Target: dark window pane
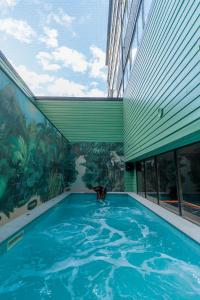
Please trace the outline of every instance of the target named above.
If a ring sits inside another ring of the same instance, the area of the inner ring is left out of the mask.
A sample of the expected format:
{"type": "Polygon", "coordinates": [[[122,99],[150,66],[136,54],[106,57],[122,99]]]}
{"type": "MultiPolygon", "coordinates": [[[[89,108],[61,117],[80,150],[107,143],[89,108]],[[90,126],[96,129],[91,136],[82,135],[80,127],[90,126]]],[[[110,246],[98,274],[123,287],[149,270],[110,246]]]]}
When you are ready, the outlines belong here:
{"type": "Polygon", "coordinates": [[[176,182],[177,184],[176,175],[176,169],[174,156],[174,152],[168,152],[157,157],[158,175],[158,183],[159,197],[160,205],[170,209],[171,210],[177,213],[179,213],[179,204],[177,194],[177,189],[176,182]]]}
{"type": "Polygon", "coordinates": [[[156,177],[156,173],[155,160],[154,158],[150,158],[145,161],[145,166],[146,184],[146,195],[147,199],[148,199],[157,203],[157,190],[156,177]]]}
{"type": "Polygon", "coordinates": [[[138,194],[144,197],[145,197],[145,179],[144,175],[145,177],[144,170],[144,163],[142,160],[141,162],[137,162],[136,166],[137,174],[137,180],[138,194]]]}
{"type": "Polygon", "coordinates": [[[182,206],[182,215],[200,224],[200,143],[194,145],[182,148],[178,152],[178,157],[180,173],[180,177],[182,190],[182,199],[183,197],[182,206]]]}

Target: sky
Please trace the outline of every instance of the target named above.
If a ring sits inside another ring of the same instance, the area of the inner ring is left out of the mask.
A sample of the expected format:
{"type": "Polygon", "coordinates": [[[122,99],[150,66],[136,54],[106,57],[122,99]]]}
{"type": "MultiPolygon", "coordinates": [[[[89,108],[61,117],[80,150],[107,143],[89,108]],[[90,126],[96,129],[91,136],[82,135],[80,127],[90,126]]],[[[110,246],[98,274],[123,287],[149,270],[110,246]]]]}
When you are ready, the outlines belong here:
{"type": "Polygon", "coordinates": [[[105,65],[105,57],[107,30],[108,0],[0,0],[0,49],[11,63],[18,73],[36,96],[63,96],[86,97],[102,97],[107,96],[107,68],[105,65]]]}

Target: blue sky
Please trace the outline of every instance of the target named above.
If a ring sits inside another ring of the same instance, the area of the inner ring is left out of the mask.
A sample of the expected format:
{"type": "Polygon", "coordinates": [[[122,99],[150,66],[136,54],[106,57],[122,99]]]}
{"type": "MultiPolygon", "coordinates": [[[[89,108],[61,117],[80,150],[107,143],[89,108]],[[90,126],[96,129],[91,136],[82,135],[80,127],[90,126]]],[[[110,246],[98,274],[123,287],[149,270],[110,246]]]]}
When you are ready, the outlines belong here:
{"type": "Polygon", "coordinates": [[[0,31],[1,49],[30,88],[35,95],[46,96],[107,96],[107,86],[106,82],[107,72],[105,65],[105,57],[107,28],[108,0],[0,0],[0,31]]]}

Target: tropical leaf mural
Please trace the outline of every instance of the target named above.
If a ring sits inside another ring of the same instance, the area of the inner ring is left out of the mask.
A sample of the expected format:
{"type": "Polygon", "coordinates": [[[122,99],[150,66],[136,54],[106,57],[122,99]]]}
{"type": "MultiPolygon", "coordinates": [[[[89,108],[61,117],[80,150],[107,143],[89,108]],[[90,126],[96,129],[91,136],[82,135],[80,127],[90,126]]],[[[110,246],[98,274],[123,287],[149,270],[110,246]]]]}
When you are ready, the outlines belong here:
{"type": "Polygon", "coordinates": [[[69,143],[42,114],[12,82],[6,76],[2,71],[0,74],[0,140],[1,144],[0,151],[0,222],[1,220],[1,212],[9,218],[16,209],[28,204],[31,199],[40,199],[40,203],[48,200],[69,188],[76,178],[75,161],[75,157],[71,151],[71,147],[69,143]]]}
{"type": "Polygon", "coordinates": [[[80,169],[84,166],[84,173],[82,177],[82,180],[88,189],[94,189],[92,188],[99,185],[106,186],[108,191],[124,191],[124,166],[123,147],[123,143],[100,143],[102,142],[94,143],[84,142],[82,143],[77,143],[73,144],[73,152],[76,153],[77,161],[81,156],[84,158],[84,162],[79,165],[77,170],[81,173],[80,169]]]}
{"type": "Polygon", "coordinates": [[[12,81],[8,78],[6,74],[0,71],[0,179],[0,225],[15,217],[56,196],[64,191],[67,191],[77,184],[75,190],[84,191],[92,188],[97,185],[102,185],[107,186],[108,191],[123,191],[123,177],[124,173],[123,152],[123,143],[78,143],[71,145],[45,117],[12,81]]]}

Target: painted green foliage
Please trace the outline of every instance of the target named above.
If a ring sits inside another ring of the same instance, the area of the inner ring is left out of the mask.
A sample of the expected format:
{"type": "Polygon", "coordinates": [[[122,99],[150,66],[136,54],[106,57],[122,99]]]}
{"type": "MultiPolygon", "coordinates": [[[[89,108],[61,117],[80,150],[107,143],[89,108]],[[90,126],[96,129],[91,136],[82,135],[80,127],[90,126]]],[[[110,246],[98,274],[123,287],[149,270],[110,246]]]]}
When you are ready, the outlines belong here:
{"type": "MultiPolygon", "coordinates": [[[[76,180],[75,161],[75,157],[71,151],[71,147],[68,141],[61,136],[58,132],[37,109],[22,93],[15,85],[8,80],[7,84],[0,88],[0,185],[0,211],[3,211],[8,217],[15,207],[19,207],[28,202],[33,195],[39,195],[42,202],[46,201],[62,192],[63,190],[68,188],[72,182],[76,180]]],[[[3,73],[1,76],[5,76],[3,73]]]]}
{"type": "Polygon", "coordinates": [[[85,167],[85,172],[82,179],[88,189],[92,189],[93,187],[98,185],[102,185],[107,187],[108,191],[124,191],[124,166],[123,147],[123,143],[96,143],[81,143],[73,144],[73,150],[80,155],[83,155],[85,162],[81,165],[85,167]]]}
{"type": "Polygon", "coordinates": [[[26,204],[26,209],[32,209],[38,205],[39,201],[44,202],[56,196],[65,190],[69,190],[74,182],[82,183],[81,188],[85,186],[89,189],[97,185],[106,185],[109,191],[123,191],[124,187],[124,182],[123,143],[79,143],[71,145],[44,116],[11,80],[0,70],[0,175],[0,212],[2,212],[8,217],[10,217],[10,213],[26,204]],[[82,167],[82,171],[77,167],[78,161],[82,167]]]}

